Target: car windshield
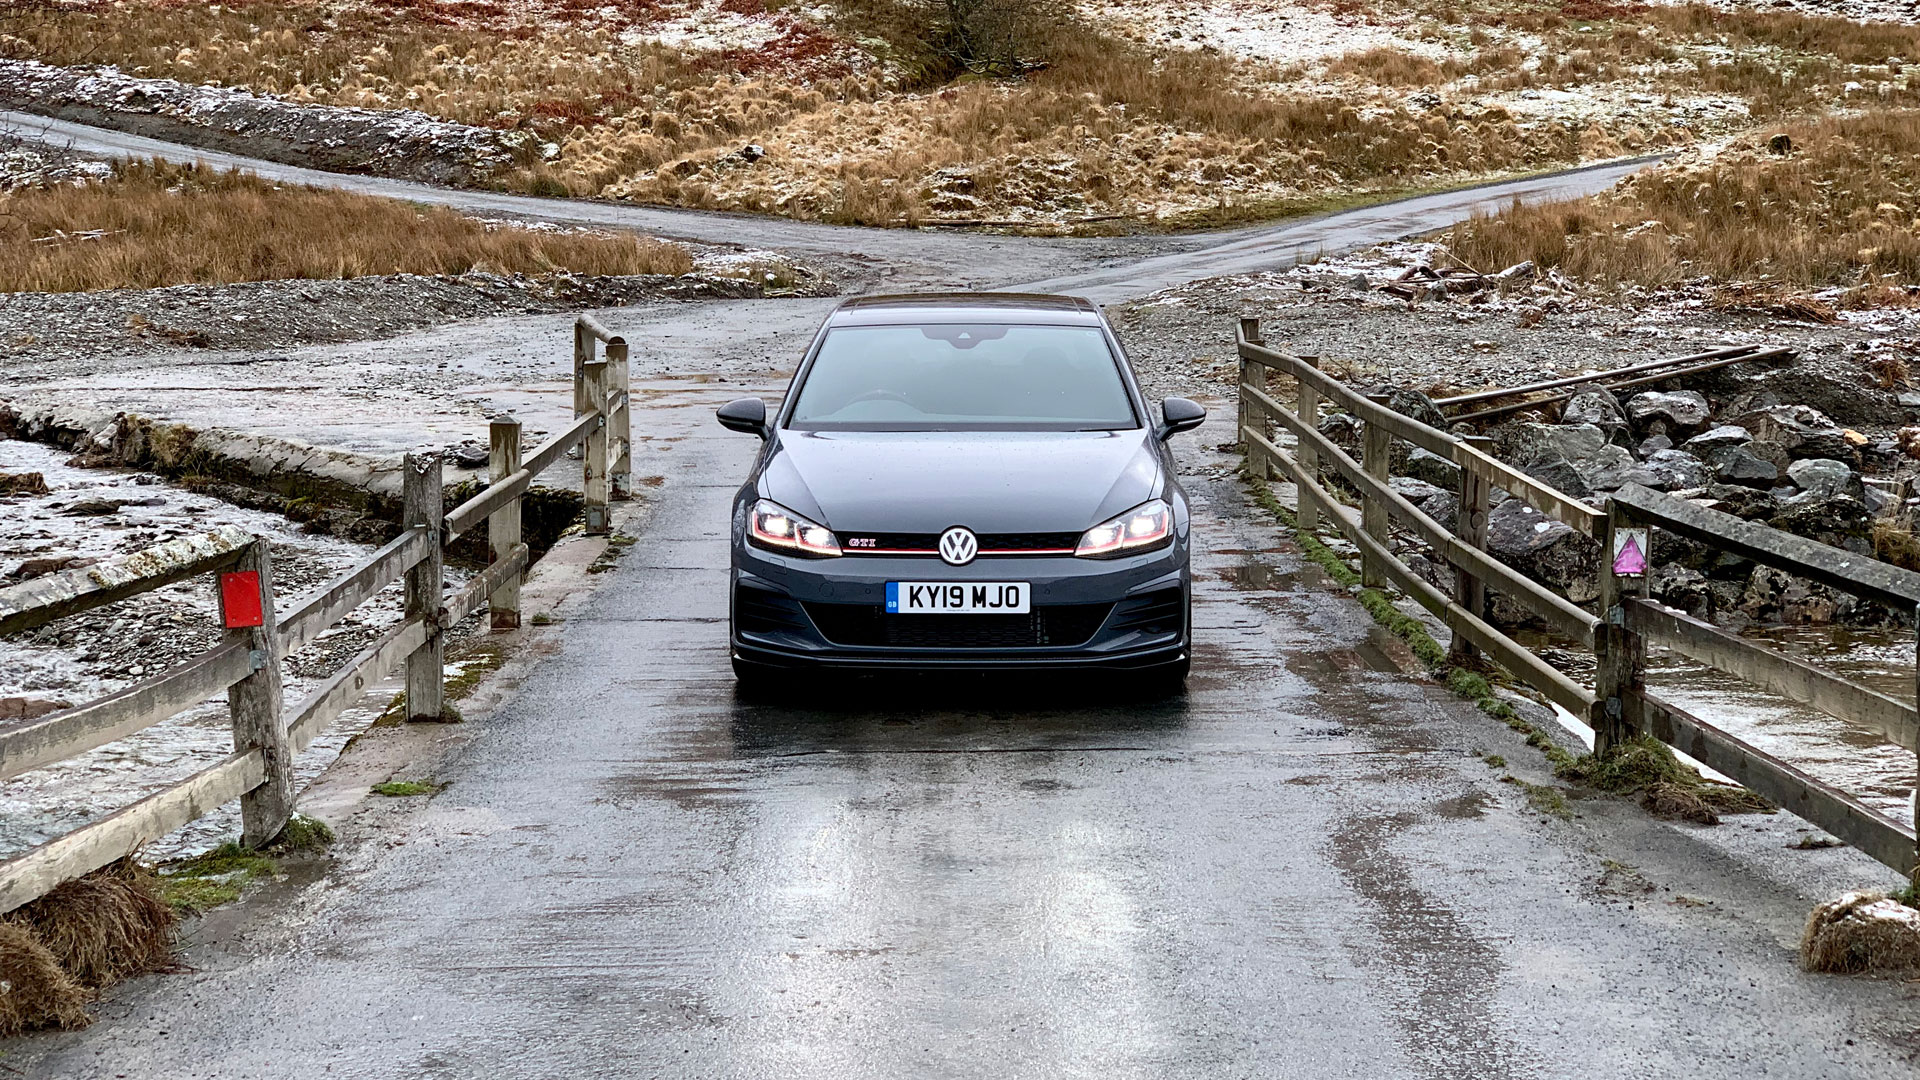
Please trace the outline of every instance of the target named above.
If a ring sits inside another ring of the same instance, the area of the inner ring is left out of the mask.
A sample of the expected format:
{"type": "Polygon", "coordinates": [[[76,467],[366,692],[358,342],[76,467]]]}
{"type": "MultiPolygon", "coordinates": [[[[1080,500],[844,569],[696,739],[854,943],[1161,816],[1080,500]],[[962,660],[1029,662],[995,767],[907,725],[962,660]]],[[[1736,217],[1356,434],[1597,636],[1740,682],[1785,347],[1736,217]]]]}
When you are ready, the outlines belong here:
{"type": "Polygon", "coordinates": [[[968,323],[919,326],[854,326],[831,329],[810,367],[786,424],[791,429],[858,431],[1005,430],[1123,430],[1140,426],[1116,358],[1097,327],[968,323]]]}

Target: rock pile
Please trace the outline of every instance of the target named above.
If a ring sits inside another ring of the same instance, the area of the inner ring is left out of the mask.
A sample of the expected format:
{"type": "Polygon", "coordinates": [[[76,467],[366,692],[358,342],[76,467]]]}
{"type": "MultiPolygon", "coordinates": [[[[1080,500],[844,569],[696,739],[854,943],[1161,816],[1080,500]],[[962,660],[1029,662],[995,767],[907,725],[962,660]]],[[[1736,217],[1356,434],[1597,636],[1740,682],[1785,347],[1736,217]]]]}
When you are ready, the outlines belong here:
{"type": "MultiPolygon", "coordinates": [[[[1902,509],[1895,497],[1864,481],[1863,468],[1890,466],[1909,454],[1898,440],[1875,440],[1839,425],[1812,406],[1781,403],[1770,391],[1718,405],[1696,390],[1648,391],[1623,396],[1596,384],[1579,388],[1564,405],[1558,423],[1516,419],[1489,430],[1495,455],[1569,496],[1597,502],[1627,484],[1636,484],[1862,555],[1873,554],[1875,519],[1902,509]]],[[[1799,579],[1664,533],[1655,538],[1652,590],[1655,597],[1700,616],[1773,622],[1884,621],[1888,613],[1799,579]]],[[[1502,561],[1579,604],[1595,599],[1599,551],[1593,539],[1497,491],[1489,520],[1488,550],[1502,561]]],[[[1402,494],[1449,528],[1457,516],[1458,469],[1451,462],[1401,443],[1393,454],[1402,494]]],[[[1445,426],[1430,401],[1403,389],[1386,400],[1399,411],[1435,426],[1445,426]]],[[[1363,423],[1338,414],[1323,421],[1322,432],[1357,453],[1363,423]]],[[[1494,620],[1510,625],[1527,622],[1525,611],[1494,598],[1494,620]]]]}

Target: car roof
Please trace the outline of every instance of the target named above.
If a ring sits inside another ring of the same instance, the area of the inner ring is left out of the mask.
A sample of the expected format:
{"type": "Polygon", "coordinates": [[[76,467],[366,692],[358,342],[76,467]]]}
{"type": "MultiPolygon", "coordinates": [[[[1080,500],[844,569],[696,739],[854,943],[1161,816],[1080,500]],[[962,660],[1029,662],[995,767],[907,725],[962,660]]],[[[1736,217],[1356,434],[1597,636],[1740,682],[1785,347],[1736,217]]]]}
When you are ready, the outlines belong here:
{"type": "Polygon", "coordinates": [[[1098,326],[1101,320],[1097,307],[1084,298],[1063,295],[973,292],[955,292],[864,296],[846,300],[829,318],[829,325],[905,325],[976,322],[1006,322],[1098,326]]]}

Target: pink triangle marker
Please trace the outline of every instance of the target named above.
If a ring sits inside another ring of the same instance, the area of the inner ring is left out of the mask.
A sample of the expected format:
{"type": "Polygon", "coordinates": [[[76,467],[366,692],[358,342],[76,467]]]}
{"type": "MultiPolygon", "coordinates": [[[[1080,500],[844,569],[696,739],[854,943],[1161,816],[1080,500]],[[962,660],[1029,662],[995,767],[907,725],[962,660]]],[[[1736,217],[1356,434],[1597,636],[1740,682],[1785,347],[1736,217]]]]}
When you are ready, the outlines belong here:
{"type": "Polygon", "coordinates": [[[1647,562],[1636,537],[1629,536],[1614,561],[1613,568],[1614,574],[1624,576],[1635,576],[1644,575],[1647,571],[1647,562]]]}

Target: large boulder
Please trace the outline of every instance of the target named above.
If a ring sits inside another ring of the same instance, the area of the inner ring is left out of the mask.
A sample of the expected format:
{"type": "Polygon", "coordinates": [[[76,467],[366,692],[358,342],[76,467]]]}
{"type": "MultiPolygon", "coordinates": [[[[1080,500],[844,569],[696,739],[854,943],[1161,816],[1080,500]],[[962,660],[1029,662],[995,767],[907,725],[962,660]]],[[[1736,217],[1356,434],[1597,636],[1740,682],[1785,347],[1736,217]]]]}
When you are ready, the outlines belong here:
{"type": "Polygon", "coordinates": [[[1758,489],[1743,485],[1715,484],[1709,486],[1705,495],[1716,504],[1712,508],[1748,520],[1766,520],[1778,511],[1778,501],[1767,489],[1758,489]]]}
{"type": "Polygon", "coordinates": [[[1446,490],[1457,491],[1460,485],[1460,468],[1455,462],[1421,448],[1412,448],[1404,464],[1398,467],[1405,474],[1446,490]]]}
{"type": "Polygon", "coordinates": [[[1825,458],[1808,458],[1794,461],[1786,470],[1789,479],[1801,493],[1794,499],[1826,498],[1838,495],[1847,495],[1865,501],[1864,485],[1860,476],[1844,462],[1825,458]]]}
{"type": "Polygon", "coordinates": [[[1705,396],[1695,391],[1653,392],[1637,394],[1626,403],[1626,413],[1635,430],[1644,435],[1665,435],[1676,438],[1691,435],[1704,430],[1711,416],[1711,409],[1705,396]]]}
{"type": "Polygon", "coordinates": [[[1577,466],[1595,457],[1608,443],[1607,432],[1593,424],[1557,425],[1534,423],[1517,423],[1505,427],[1500,434],[1500,456],[1523,467],[1538,462],[1565,460],[1577,466]]]}
{"type": "Polygon", "coordinates": [[[1722,483],[1771,488],[1779,477],[1779,468],[1749,451],[1753,436],[1744,428],[1736,425],[1720,425],[1687,441],[1683,448],[1698,457],[1711,468],[1715,479],[1722,483]]]}
{"type": "Polygon", "coordinates": [[[1577,602],[1589,601],[1597,597],[1598,546],[1594,541],[1561,522],[1547,516],[1515,497],[1497,504],[1489,514],[1487,550],[1497,558],[1532,579],[1577,602]]]}
{"type": "Polygon", "coordinates": [[[1746,428],[1735,425],[1718,425],[1699,435],[1687,440],[1682,447],[1686,451],[1703,456],[1710,451],[1731,447],[1744,447],[1753,441],[1752,435],[1746,428]]]}
{"type": "Polygon", "coordinates": [[[1561,420],[1562,425],[1592,425],[1606,432],[1610,438],[1628,428],[1626,413],[1618,398],[1610,391],[1598,385],[1586,385],[1578,388],[1562,409],[1561,420]]]}
{"type": "Polygon", "coordinates": [[[1627,475],[1637,464],[1632,453],[1618,445],[1608,445],[1591,459],[1578,467],[1580,475],[1590,492],[1608,492],[1616,490],[1626,482],[1627,475]]]}
{"type": "Polygon", "coordinates": [[[1779,476],[1779,469],[1770,462],[1756,456],[1741,446],[1723,448],[1702,456],[1712,468],[1715,479],[1721,483],[1747,486],[1764,490],[1775,486],[1779,476]]]}
{"type": "Polygon", "coordinates": [[[1426,394],[1406,388],[1394,388],[1387,390],[1382,404],[1410,418],[1437,429],[1446,430],[1448,423],[1441,411],[1426,394]]]}
{"type": "Polygon", "coordinates": [[[1752,434],[1750,451],[1784,470],[1794,460],[1813,458],[1829,458],[1857,466],[1860,460],[1858,450],[1845,436],[1843,430],[1821,412],[1803,405],[1783,405],[1758,409],[1737,418],[1735,422],[1752,434]]]}
{"type": "Polygon", "coordinates": [[[1587,499],[1592,493],[1583,477],[1582,473],[1565,458],[1546,461],[1537,461],[1523,468],[1524,473],[1567,496],[1577,499],[1587,499]]]}
{"type": "Polygon", "coordinates": [[[1840,494],[1829,496],[1808,496],[1794,498],[1784,504],[1768,522],[1772,527],[1861,555],[1871,554],[1872,546],[1868,536],[1873,515],[1863,501],[1848,495],[1840,494]]]}
{"type": "Polygon", "coordinates": [[[1628,470],[1624,479],[1658,491],[1679,491],[1705,487],[1713,481],[1712,473],[1704,463],[1683,451],[1673,450],[1661,450],[1654,453],[1645,461],[1628,470]]]}

